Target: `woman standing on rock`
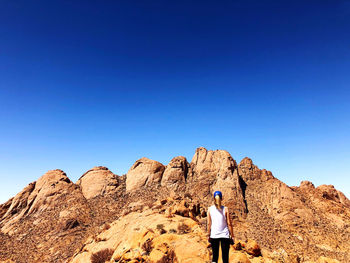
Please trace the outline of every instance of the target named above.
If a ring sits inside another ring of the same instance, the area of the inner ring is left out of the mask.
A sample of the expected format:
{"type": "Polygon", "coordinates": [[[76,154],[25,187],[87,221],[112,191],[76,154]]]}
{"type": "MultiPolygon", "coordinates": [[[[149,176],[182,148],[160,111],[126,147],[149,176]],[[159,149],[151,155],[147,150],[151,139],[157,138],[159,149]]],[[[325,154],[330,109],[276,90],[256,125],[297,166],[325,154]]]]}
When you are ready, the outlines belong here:
{"type": "Polygon", "coordinates": [[[230,244],[233,244],[233,231],[231,221],[229,215],[228,208],[221,205],[222,198],[222,194],[219,190],[214,193],[214,205],[210,206],[208,210],[207,222],[208,230],[208,239],[211,244],[212,248],[212,263],[218,263],[219,248],[221,242],[222,258],[223,263],[229,263],[229,252],[230,244]]]}

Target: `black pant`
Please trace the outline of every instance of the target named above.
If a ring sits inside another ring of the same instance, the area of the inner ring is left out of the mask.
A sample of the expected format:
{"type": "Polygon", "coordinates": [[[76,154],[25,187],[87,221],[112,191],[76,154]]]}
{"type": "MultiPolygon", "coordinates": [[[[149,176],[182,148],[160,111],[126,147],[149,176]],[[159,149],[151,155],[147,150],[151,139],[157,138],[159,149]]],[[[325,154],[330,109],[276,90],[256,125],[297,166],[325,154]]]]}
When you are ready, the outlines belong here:
{"type": "Polygon", "coordinates": [[[212,262],[218,263],[219,250],[219,246],[221,242],[222,259],[223,263],[229,263],[229,257],[230,239],[228,238],[210,238],[210,242],[212,247],[212,262]]]}

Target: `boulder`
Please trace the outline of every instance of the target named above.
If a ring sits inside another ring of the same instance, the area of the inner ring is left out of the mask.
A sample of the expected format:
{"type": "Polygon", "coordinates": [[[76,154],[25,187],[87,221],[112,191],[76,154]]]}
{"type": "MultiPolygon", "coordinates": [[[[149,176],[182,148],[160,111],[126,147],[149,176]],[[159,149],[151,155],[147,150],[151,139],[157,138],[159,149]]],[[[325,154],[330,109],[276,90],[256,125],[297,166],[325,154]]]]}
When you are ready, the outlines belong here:
{"type": "Polygon", "coordinates": [[[250,263],[252,262],[248,259],[247,255],[242,252],[233,252],[235,253],[230,253],[230,263],[250,263]]]}
{"type": "Polygon", "coordinates": [[[178,156],[173,158],[166,167],[161,181],[161,185],[166,187],[175,191],[180,187],[184,185],[186,180],[189,167],[189,163],[187,162],[186,158],[182,156],[178,156]]]}
{"type": "Polygon", "coordinates": [[[245,251],[249,254],[255,257],[261,256],[261,251],[260,247],[256,241],[254,240],[248,240],[248,241],[245,246],[245,251]]]}
{"type": "Polygon", "coordinates": [[[115,192],[114,191],[118,185],[117,175],[113,174],[108,168],[100,166],[93,168],[80,177],[76,184],[79,185],[85,198],[88,199],[93,198],[97,196],[115,192]]]}
{"type": "Polygon", "coordinates": [[[190,210],[188,205],[185,200],[182,200],[179,204],[175,205],[173,209],[172,207],[172,211],[174,212],[174,214],[180,215],[185,217],[189,217],[190,213],[190,210]]]}
{"type": "Polygon", "coordinates": [[[126,189],[128,192],[131,191],[136,190],[142,187],[147,186],[154,184],[160,183],[163,173],[166,167],[159,162],[143,157],[135,162],[128,172],[126,178],[126,189]]]}

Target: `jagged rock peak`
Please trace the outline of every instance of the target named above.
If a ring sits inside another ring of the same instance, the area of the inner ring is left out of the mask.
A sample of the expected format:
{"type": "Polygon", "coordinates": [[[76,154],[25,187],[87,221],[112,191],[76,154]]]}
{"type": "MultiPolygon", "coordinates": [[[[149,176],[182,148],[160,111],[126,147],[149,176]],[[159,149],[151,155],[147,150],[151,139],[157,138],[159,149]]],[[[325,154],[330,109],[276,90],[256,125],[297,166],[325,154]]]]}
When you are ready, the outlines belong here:
{"type": "Polygon", "coordinates": [[[203,172],[207,173],[208,172],[216,172],[219,177],[225,178],[229,175],[232,175],[233,172],[237,167],[236,161],[232,157],[228,151],[224,150],[214,150],[216,151],[210,150],[208,151],[205,147],[200,147],[196,149],[196,151],[191,162],[191,166],[196,174],[197,173],[200,177],[203,172]]]}
{"type": "Polygon", "coordinates": [[[190,164],[190,170],[188,178],[186,182],[188,191],[199,199],[208,202],[212,202],[212,193],[218,190],[224,192],[226,197],[225,201],[227,205],[233,208],[238,217],[242,216],[245,217],[246,205],[245,206],[242,190],[239,181],[237,165],[236,161],[232,157],[229,152],[222,150],[208,150],[202,147],[196,149],[195,153],[190,164]]]}
{"type": "Polygon", "coordinates": [[[249,182],[250,180],[254,180],[258,178],[260,178],[261,173],[260,169],[256,166],[250,158],[246,157],[242,159],[238,166],[239,174],[241,177],[245,182],[249,182]]]}
{"type": "Polygon", "coordinates": [[[59,169],[53,169],[55,170],[50,170],[48,171],[36,181],[37,187],[46,186],[50,183],[53,183],[63,181],[67,183],[72,183],[70,179],[69,179],[64,171],[59,169]]]}
{"type": "Polygon", "coordinates": [[[33,183],[28,184],[25,188],[14,197],[5,203],[8,208],[4,214],[3,212],[3,216],[1,216],[0,221],[1,223],[2,219],[7,219],[14,215],[23,208],[27,206],[27,200],[29,196],[33,191],[35,187],[35,182],[31,182],[33,183]]]}
{"type": "Polygon", "coordinates": [[[164,173],[162,177],[161,184],[163,186],[165,186],[176,191],[182,184],[183,186],[186,180],[189,168],[189,163],[188,163],[186,158],[182,156],[178,156],[173,158],[166,167],[164,173]]]}
{"type": "Polygon", "coordinates": [[[342,203],[344,205],[348,207],[350,207],[350,200],[340,191],[336,189],[335,188],[333,185],[321,185],[316,188],[316,189],[320,194],[323,198],[334,201],[338,203],[342,203]]]}
{"type": "Polygon", "coordinates": [[[242,167],[240,168],[244,167],[250,169],[252,168],[254,164],[253,165],[253,161],[250,158],[246,157],[244,158],[243,158],[239,164],[239,167],[242,167]]]}
{"type": "Polygon", "coordinates": [[[229,159],[234,161],[235,162],[229,152],[225,150],[207,150],[206,148],[202,147],[198,147],[196,150],[191,162],[191,163],[198,164],[202,162],[211,161],[215,160],[215,158],[222,157],[223,159],[225,158],[229,158],[229,159]]]}
{"type": "Polygon", "coordinates": [[[241,160],[241,161],[238,166],[239,171],[239,175],[242,177],[245,182],[252,180],[260,179],[264,181],[270,180],[270,179],[274,178],[271,171],[265,170],[267,169],[262,169],[260,170],[253,162],[250,158],[246,157],[241,160]]]}
{"type": "Polygon", "coordinates": [[[15,223],[25,216],[32,214],[38,211],[42,211],[55,206],[58,199],[61,195],[70,194],[75,187],[75,186],[62,170],[57,169],[55,170],[49,170],[35,182],[30,184],[14,197],[9,208],[6,213],[2,218],[2,220],[6,221],[1,230],[5,233],[12,233],[15,228],[15,223]]]}
{"type": "Polygon", "coordinates": [[[143,157],[135,162],[129,170],[126,176],[126,190],[129,191],[136,190],[144,186],[149,186],[153,184],[160,183],[165,169],[165,166],[159,162],[143,157]]]}
{"type": "Polygon", "coordinates": [[[329,199],[335,201],[339,201],[339,196],[338,192],[334,187],[333,185],[321,185],[316,188],[319,192],[321,192],[322,193],[324,198],[329,199]]]}
{"type": "Polygon", "coordinates": [[[224,205],[229,208],[231,218],[234,224],[234,233],[238,251],[231,250],[233,262],[281,262],[349,262],[350,254],[350,201],[339,191],[330,185],[324,185],[314,188],[311,182],[302,182],[299,187],[290,187],[272,176],[272,172],[256,167],[250,158],[245,158],[237,165],[227,151],[209,151],[202,147],[197,149],[191,164],[182,156],[175,157],[165,166],[158,162],[145,158],[138,159],[126,175],[119,177],[104,167],[94,167],[83,175],[74,185],[62,170],[50,170],[37,181],[30,184],[20,193],[0,206],[0,262],[11,259],[15,262],[23,262],[23,254],[26,262],[91,262],[91,256],[107,248],[115,251],[110,261],[127,261],[132,262],[151,261],[157,262],[172,251],[176,254],[178,261],[204,262],[209,260],[205,227],[207,207],[213,203],[213,191],[220,190],[224,195],[224,205]],[[261,248],[262,257],[253,257],[255,244],[250,239],[255,239],[261,248]],[[130,190],[142,186],[140,191],[125,193],[126,176],[130,190]],[[197,261],[193,259],[193,251],[203,252],[197,261]],[[333,261],[324,258],[317,260],[319,255],[340,259],[333,261]],[[106,196],[109,192],[117,193],[112,196],[106,196]]]}
{"type": "Polygon", "coordinates": [[[301,181],[299,188],[300,186],[300,188],[315,189],[315,187],[313,183],[309,181],[305,180],[306,181],[301,181]]]}
{"type": "Polygon", "coordinates": [[[100,166],[96,166],[98,167],[94,167],[82,175],[78,181],[77,180],[77,185],[79,185],[85,198],[90,199],[100,195],[102,195],[114,192],[118,186],[118,180],[117,176],[113,173],[106,167],[100,166]]]}

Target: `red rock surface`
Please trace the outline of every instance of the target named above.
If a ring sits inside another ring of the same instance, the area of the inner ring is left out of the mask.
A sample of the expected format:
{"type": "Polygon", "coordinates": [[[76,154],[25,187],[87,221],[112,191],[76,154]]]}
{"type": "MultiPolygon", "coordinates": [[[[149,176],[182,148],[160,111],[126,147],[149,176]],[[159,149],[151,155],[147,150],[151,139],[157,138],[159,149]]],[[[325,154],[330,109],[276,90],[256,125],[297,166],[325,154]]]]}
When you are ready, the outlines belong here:
{"type": "Polygon", "coordinates": [[[155,262],[167,254],[175,253],[178,262],[186,262],[189,251],[198,250],[197,254],[192,257],[194,262],[206,262],[209,256],[205,241],[207,207],[212,204],[212,193],[216,190],[222,191],[224,195],[223,203],[229,207],[234,226],[235,238],[240,241],[231,252],[231,262],[350,262],[350,201],[339,191],[330,185],[322,185],[316,188],[311,182],[305,181],[298,187],[290,187],[273,176],[271,172],[257,167],[250,158],[245,158],[238,164],[226,150],[209,151],[204,148],[198,148],[189,164],[185,157],[174,157],[167,166],[144,157],[137,161],[130,169],[127,175],[117,176],[104,167],[95,167],[83,175],[75,185],[61,169],[50,171],[26,187],[14,197],[0,206],[0,261],[20,262],[89,262],[91,254],[101,249],[110,248],[114,250],[114,259],[120,258],[123,247],[109,240],[123,230],[122,224],[127,224],[131,231],[128,245],[131,250],[127,254],[129,262],[140,262],[142,257],[155,262]],[[142,255],[142,244],[137,240],[144,240],[138,234],[146,223],[150,226],[156,249],[150,255],[142,255]],[[180,225],[185,221],[191,228],[181,227],[178,231],[173,225],[180,225]],[[112,242],[111,247],[107,247],[108,242],[112,242]],[[81,257],[85,260],[77,261],[81,257]]]}

